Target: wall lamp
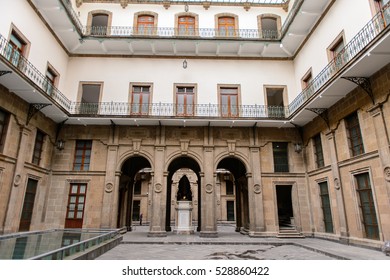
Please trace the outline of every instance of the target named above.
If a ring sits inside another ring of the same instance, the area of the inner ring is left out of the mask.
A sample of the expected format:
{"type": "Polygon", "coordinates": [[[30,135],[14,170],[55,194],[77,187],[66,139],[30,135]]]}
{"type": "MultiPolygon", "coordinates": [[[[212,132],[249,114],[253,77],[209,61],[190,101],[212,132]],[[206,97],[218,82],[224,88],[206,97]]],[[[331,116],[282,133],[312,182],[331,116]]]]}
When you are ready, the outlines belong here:
{"type": "Polygon", "coordinates": [[[295,142],[294,147],[295,152],[300,153],[301,152],[303,148],[301,143],[296,143],[295,142]]]}
{"type": "Polygon", "coordinates": [[[56,142],[56,146],[58,150],[62,150],[64,149],[65,141],[61,139],[56,142]]]}

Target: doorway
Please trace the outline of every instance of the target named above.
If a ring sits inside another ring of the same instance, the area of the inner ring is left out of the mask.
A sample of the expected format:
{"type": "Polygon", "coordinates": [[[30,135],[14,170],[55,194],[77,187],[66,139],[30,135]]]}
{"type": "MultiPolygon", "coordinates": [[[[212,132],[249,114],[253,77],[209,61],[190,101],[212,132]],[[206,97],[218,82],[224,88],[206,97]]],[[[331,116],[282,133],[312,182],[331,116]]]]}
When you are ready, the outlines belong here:
{"type": "Polygon", "coordinates": [[[278,217],[279,229],[286,229],[295,228],[292,200],[292,186],[290,185],[277,185],[276,187],[277,205],[278,217]]]}
{"type": "Polygon", "coordinates": [[[23,206],[20,222],[19,227],[19,231],[29,231],[33,212],[35,199],[37,188],[38,181],[33,179],[29,178],[27,184],[23,206]]]}

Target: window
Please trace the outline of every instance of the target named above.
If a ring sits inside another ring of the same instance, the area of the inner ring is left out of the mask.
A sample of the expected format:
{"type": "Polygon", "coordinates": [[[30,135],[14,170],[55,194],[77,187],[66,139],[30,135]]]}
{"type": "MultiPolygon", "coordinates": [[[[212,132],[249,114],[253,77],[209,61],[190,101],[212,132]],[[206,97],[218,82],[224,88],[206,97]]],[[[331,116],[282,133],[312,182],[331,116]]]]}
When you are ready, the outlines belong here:
{"type": "Polygon", "coordinates": [[[347,131],[347,136],[349,140],[349,145],[351,153],[352,156],[356,156],[364,153],[363,139],[362,138],[359,122],[358,116],[356,112],[345,118],[347,131]]]}
{"type": "Polygon", "coordinates": [[[265,97],[267,108],[268,113],[268,117],[279,118],[283,117],[285,116],[284,107],[286,96],[286,88],[284,87],[271,86],[266,86],[265,89],[265,97]]]}
{"type": "Polygon", "coordinates": [[[230,16],[220,16],[222,17],[218,17],[218,36],[231,37],[235,36],[236,34],[236,28],[235,23],[236,21],[234,17],[230,16]]]}
{"type": "Polygon", "coordinates": [[[194,102],[195,88],[192,86],[176,86],[176,114],[179,116],[190,116],[194,115],[194,102]]]}
{"type": "Polygon", "coordinates": [[[38,165],[40,164],[41,157],[44,140],[45,134],[42,132],[38,130],[37,131],[35,141],[35,143],[33,153],[32,163],[38,165]]]}
{"type": "Polygon", "coordinates": [[[142,180],[138,179],[138,181],[137,179],[134,185],[134,194],[137,195],[141,195],[142,184],[142,180]]]}
{"type": "Polygon", "coordinates": [[[313,78],[312,73],[312,69],[310,68],[305,74],[301,80],[302,90],[304,90],[310,86],[311,81],[312,83],[313,78]]]}
{"type": "Polygon", "coordinates": [[[70,185],[67,210],[65,225],[65,228],[82,228],[83,218],[85,206],[87,185],[84,183],[74,183],[70,185]]]}
{"type": "Polygon", "coordinates": [[[22,66],[22,62],[21,57],[26,57],[28,52],[29,47],[29,43],[25,37],[18,31],[14,27],[11,32],[10,38],[9,41],[10,48],[6,54],[7,59],[15,66],[17,67],[21,67],[22,66]]]}
{"type": "Polygon", "coordinates": [[[148,115],[149,113],[149,107],[151,92],[151,86],[149,85],[132,85],[131,88],[132,88],[131,97],[131,114],[140,115],[148,115]]]}
{"type": "Polygon", "coordinates": [[[222,117],[238,117],[239,113],[239,104],[238,87],[220,87],[219,90],[220,95],[220,99],[221,113],[222,117]]]}
{"type": "Polygon", "coordinates": [[[139,15],[137,18],[137,26],[136,33],[139,35],[151,35],[155,34],[155,17],[152,15],[139,15]]]}
{"type": "Polygon", "coordinates": [[[329,194],[328,187],[328,183],[326,182],[327,181],[319,183],[320,192],[321,204],[321,206],[323,215],[323,219],[325,227],[325,232],[332,233],[333,233],[333,226],[331,208],[329,194]]]}
{"type": "Polygon", "coordinates": [[[379,231],[374,200],[373,198],[371,186],[370,181],[369,173],[363,173],[355,176],[357,186],[357,190],[359,197],[360,207],[362,216],[362,220],[365,230],[366,237],[372,239],[379,239],[379,231]]]}
{"type": "Polygon", "coordinates": [[[101,93],[102,85],[101,83],[82,83],[81,86],[81,103],[79,109],[79,114],[97,114],[99,111],[99,105],[101,93]]]}
{"type": "Polygon", "coordinates": [[[179,16],[178,19],[178,35],[183,36],[191,36],[196,35],[195,25],[196,21],[195,17],[191,16],[179,16]]]}
{"type": "Polygon", "coordinates": [[[88,171],[90,166],[90,160],[92,144],[92,140],[76,140],[76,145],[74,159],[73,170],[82,171],[88,171]]]}
{"type": "Polygon", "coordinates": [[[44,85],[45,87],[45,91],[50,95],[51,95],[53,91],[53,87],[57,86],[58,82],[59,73],[49,64],[46,71],[46,80],[44,85]]]}
{"type": "Polygon", "coordinates": [[[37,189],[38,181],[30,178],[28,180],[24,198],[23,206],[19,225],[19,231],[29,231],[32,218],[32,216],[34,208],[35,198],[37,189]]]}
{"type": "Polygon", "coordinates": [[[234,195],[234,190],[233,181],[232,181],[229,179],[225,181],[226,187],[226,195],[234,195]]]}
{"type": "Polygon", "coordinates": [[[108,11],[104,10],[96,10],[88,13],[87,26],[89,35],[98,36],[105,36],[110,34],[109,29],[111,25],[112,21],[112,13],[108,11]]]}
{"type": "Polygon", "coordinates": [[[281,20],[280,16],[272,14],[264,14],[259,16],[258,17],[258,22],[260,33],[260,37],[264,39],[278,39],[279,37],[279,31],[281,28],[281,20]]]}
{"type": "Polygon", "coordinates": [[[226,204],[227,210],[226,208],[227,212],[227,221],[233,221],[235,220],[234,213],[234,201],[227,201],[226,204]]]}
{"type": "Polygon", "coordinates": [[[4,111],[0,109],[0,152],[2,152],[4,147],[6,135],[7,127],[8,122],[9,114],[4,111]]]}
{"type": "Polygon", "coordinates": [[[347,54],[344,50],[345,43],[344,36],[344,32],[341,32],[327,49],[328,55],[328,60],[330,61],[334,60],[335,65],[336,69],[337,70],[343,66],[347,60],[347,54]]]}
{"type": "Polygon", "coordinates": [[[322,148],[321,136],[322,135],[318,134],[317,135],[313,137],[314,151],[316,159],[316,162],[317,168],[323,167],[324,165],[323,151],[322,148]]]}
{"type": "Polygon", "coordinates": [[[273,145],[273,150],[274,168],[274,172],[289,172],[288,157],[288,143],[286,142],[274,142],[273,145]]]}

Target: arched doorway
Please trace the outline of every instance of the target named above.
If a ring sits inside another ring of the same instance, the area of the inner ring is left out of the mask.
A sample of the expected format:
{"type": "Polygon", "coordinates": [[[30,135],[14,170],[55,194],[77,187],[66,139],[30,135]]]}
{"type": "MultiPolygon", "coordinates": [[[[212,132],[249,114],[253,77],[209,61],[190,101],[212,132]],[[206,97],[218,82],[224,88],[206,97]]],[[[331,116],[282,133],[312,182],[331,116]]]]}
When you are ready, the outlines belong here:
{"type": "Polygon", "coordinates": [[[235,220],[236,224],[236,231],[247,232],[249,231],[249,213],[248,190],[248,186],[246,174],[247,172],[244,164],[239,159],[232,157],[227,157],[220,161],[217,166],[217,173],[220,178],[222,192],[227,196],[230,194],[234,194],[233,198],[222,202],[221,207],[223,207],[227,210],[220,212],[226,212],[226,218],[230,220],[235,220]]]}
{"type": "Polygon", "coordinates": [[[186,169],[192,170],[197,178],[193,181],[197,182],[197,191],[191,191],[191,199],[193,203],[197,205],[197,212],[198,222],[197,231],[201,231],[201,195],[200,188],[201,184],[200,171],[200,166],[194,159],[187,156],[180,156],[171,162],[168,167],[167,185],[166,222],[166,230],[167,232],[172,230],[171,223],[171,217],[172,205],[178,198],[182,199],[184,195],[181,193],[185,190],[187,195],[189,194],[190,182],[186,175],[181,176],[181,185],[179,180],[177,189],[172,187],[173,185],[173,177],[178,170],[182,171],[186,169]],[[197,192],[197,195],[192,195],[197,192]],[[180,185],[182,189],[179,189],[180,185]]]}
{"type": "Polygon", "coordinates": [[[121,171],[122,173],[120,178],[119,191],[119,201],[118,206],[117,227],[125,227],[131,232],[132,221],[139,221],[141,213],[144,221],[148,219],[148,212],[149,214],[148,204],[149,184],[150,178],[151,166],[149,162],[145,157],[139,156],[134,156],[126,160],[123,164],[121,171]]]}

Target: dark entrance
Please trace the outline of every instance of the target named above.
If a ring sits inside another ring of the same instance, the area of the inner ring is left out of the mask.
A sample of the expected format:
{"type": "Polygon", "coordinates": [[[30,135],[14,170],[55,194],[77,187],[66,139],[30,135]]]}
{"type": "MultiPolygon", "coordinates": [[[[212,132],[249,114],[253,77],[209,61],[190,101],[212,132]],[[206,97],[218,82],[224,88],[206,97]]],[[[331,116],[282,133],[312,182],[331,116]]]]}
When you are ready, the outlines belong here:
{"type": "Polygon", "coordinates": [[[130,232],[133,218],[137,220],[139,219],[139,214],[140,204],[133,206],[134,202],[134,194],[140,192],[139,188],[141,184],[140,181],[145,180],[150,180],[150,176],[151,166],[148,160],[141,156],[135,156],[126,160],[123,165],[121,170],[122,174],[120,178],[119,189],[119,201],[117,221],[117,227],[123,227],[125,226],[130,232]]]}
{"type": "MultiPolygon", "coordinates": [[[[245,166],[239,159],[232,157],[227,157],[220,161],[217,167],[217,171],[222,171],[222,174],[224,174],[225,170],[229,171],[232,176],[233,174],[233,184],[235,188],[235,193],[236,223],[236,231],[241,231],[245,232],[249,231],[249,214],[248,191],[248,186],[246,174],[247,172],[245,166]]],[[[228,210],[227,208],[228,218],[230,219],[234,218],[234,209],[232,205],[233,201],[231,201],[227,204],[228,210]]]]}
{"type": "MultiPolygon", "coordinates": [[[[171,210],[172,188],[172,178],[177,170],[186,168],[190,169],[195,173],[197,177],[198,187],[198,222],[197,231],[201,231],[201,193],[200,189],[201,183],[201,179],[199,174],[201,170],[197,162],[193,159],[187,156],[182,156],[177,158],[171,162],[168,168],[167,184],[166,217],[166,232],[171,231],[171,210]]],[[[180,199],[179,198],[179,192],[178,195],[178,200],[184,199],[184,196],[186,196],[186,200],[193,200],[192,194],[190,188],[190,183],[187,177],[183,176],[180,181],[179,184],[180,199]],[[189,195],[191,199],[187,199],[189,195]]]]}
{"type": "Polygon", "coordinates": [[[291,228],[294,227],[293,218],[294,218],[292,202],[292,186],[290,185],[277,185],[276,187],[277,203],[278,211],[279,229],[287,228],[291,228]]]}

